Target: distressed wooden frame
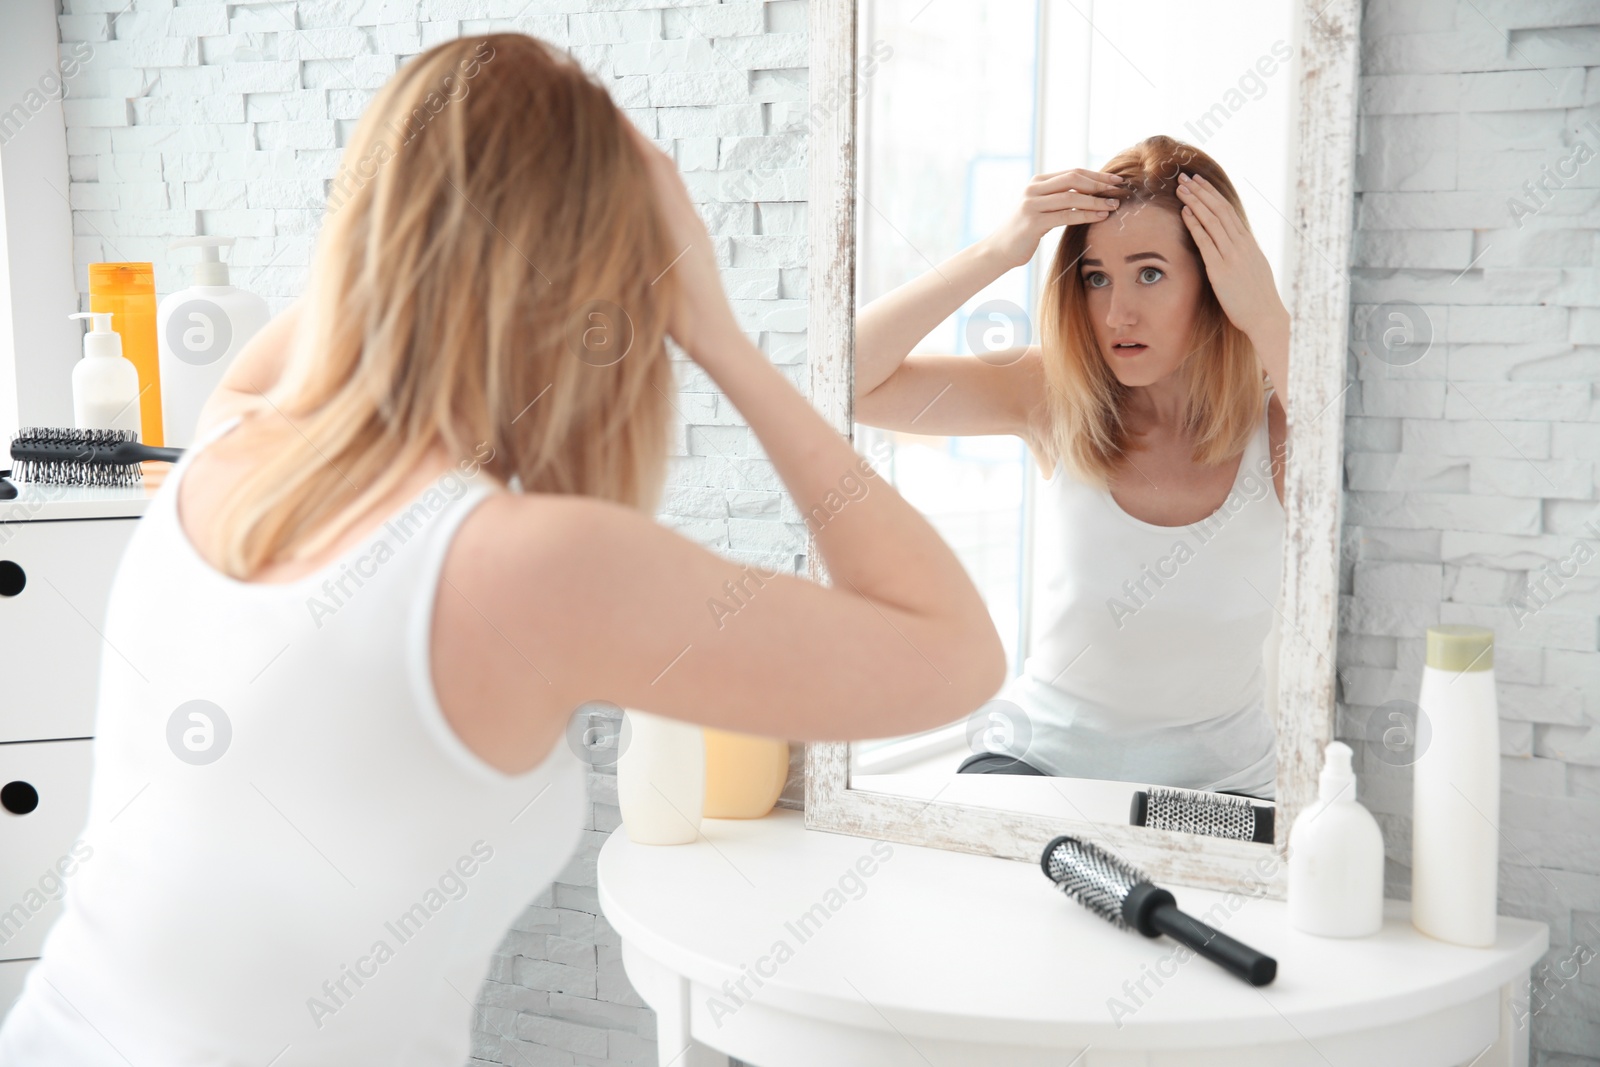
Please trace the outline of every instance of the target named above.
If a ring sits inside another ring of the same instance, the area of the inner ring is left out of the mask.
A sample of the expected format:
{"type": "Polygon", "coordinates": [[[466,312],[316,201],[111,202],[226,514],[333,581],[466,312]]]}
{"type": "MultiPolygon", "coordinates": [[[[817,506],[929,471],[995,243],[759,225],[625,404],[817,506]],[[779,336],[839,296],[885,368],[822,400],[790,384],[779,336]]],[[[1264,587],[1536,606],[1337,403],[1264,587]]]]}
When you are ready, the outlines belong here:
{"type": "MultiPolygon", "coordinates": [[[[1121,825],[1090,823],[849,789],[848,743],[810,743],[805,750],[804,812],[807,828],[1036,862],[1046,842],[1060,833],[1085,834],[1145,868],[1157,881],[1283,897],[1287,832],[1297,814],[1314,798],[1321,750],[1333,736],[1343,447],[1343,398],[1346,387],[1349,253],[1352,233],[1360,6],[1358,0],[1300,0],[1296,17],[1295,116],[1298,146],[1291,223],[1300,238],[1289,256],[1289,308],[1293,323],[1289,394],[1291,458],[1285,485],[1287,529],[1277,685],[1278,764],[1276,842],[1271,846],[1121,825]]],[[[855,0],[810,0],[809,341],[811,401],[840,433],[852,435],[855,250],[857,39],[855,0]]],[[[807,544],[811,576],[827,580],[814,538],[807,544]]]]}

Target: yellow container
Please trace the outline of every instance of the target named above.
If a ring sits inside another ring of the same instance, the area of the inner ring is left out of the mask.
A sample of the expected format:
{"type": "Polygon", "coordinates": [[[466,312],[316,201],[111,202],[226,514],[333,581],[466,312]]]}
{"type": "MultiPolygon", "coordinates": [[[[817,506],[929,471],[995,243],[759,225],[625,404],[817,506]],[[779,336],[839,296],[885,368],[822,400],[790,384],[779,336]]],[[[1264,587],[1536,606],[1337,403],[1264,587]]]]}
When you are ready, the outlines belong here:
{"type": "Polygon", "coordinates": [[[704,817],[740,819],[763,817],[771,811],[787,780],[789,761],[789,744],[785,740],[753,736],[704,727],[705,769],[704,817]]]}
{"type": "Polygon", "coordinates": [[[152,262],[106,262],[89,264],[90,312],[113,312],[111,326],[122,338],[122,355],[136,367],[140,389],[140,441],[148,445],[163,445],[163,431],[156,324],[157,311],[152,262]]]}

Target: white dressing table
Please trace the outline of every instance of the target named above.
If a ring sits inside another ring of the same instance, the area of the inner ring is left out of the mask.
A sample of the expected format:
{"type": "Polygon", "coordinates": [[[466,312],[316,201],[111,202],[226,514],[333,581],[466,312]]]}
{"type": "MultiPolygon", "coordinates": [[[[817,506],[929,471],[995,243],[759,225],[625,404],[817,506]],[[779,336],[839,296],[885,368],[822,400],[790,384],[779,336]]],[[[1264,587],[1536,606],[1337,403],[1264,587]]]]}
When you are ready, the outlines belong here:
{"type": "Polygon", "coordinates": [[[1528,1031],[1511,1008],[1549,942],[1545,924],[1503,917],[1494,948],[1468,949],[1427,939],[1410,928],[1404,903],[1390,902],[1383,932],[1353,942],[1316,938],[1288,928],[1283,903],[1173,886],[1180,906],[1199,917],[1219,903],[1229,910],[1216,926],[1279,959],[1276,983],[1257,990],[1170,942],[1115,929],[1061,894],[1034,864],[806,830],[800,812],[781,809],[758,821],[703,819],[701,839],[682,846],[637,846],[618,828],[598,857],[598,895],[605,916],[621,937],[624,967],[638,994],[657,1012],[660,1064],[678,1067],[726,1067],[729,1054],[757,1067],[1067,1067],[1348,1067],[1502,1067],[1527,1064],[1528,1031]]]}
{"type": "Polygon", "coordinates": [[[8,1012],[63,905],[59,895],[47,900],[39,895],[40,879],[76,870],[69,852],[87,817],[99,662],[105,646],[100,634],[112,580],[126,546],[160,482],[165,464],[151,463],[154,474],[140,487],[71,487],[18,483],[19,496],[0,501],[0,643],[12,663],[25,668],[13,671],[0,704],[0,786],[27,786],[24,805],[0,804],[0,897],[8,908],[4,941],[0,943],[0,1019],[8,1012]]]}

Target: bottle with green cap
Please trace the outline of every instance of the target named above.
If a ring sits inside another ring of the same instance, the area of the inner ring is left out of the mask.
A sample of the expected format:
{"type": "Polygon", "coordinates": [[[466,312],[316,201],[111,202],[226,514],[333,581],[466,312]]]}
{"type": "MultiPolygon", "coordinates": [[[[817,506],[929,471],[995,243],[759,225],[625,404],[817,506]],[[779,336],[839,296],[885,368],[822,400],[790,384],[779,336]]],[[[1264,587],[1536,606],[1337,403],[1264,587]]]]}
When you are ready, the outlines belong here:
{"type": "Polygon", "coordinates": [[[1493,631],[1477,626],[1446,624],[1428,628],[1415,736],[1412,843],[1412,922],[1419,931],[1440,940],[1471,947],[1490,947],[1496,939],[1499,842],[1500,754],[1498,717],[1493,662],[1493,631]]]}

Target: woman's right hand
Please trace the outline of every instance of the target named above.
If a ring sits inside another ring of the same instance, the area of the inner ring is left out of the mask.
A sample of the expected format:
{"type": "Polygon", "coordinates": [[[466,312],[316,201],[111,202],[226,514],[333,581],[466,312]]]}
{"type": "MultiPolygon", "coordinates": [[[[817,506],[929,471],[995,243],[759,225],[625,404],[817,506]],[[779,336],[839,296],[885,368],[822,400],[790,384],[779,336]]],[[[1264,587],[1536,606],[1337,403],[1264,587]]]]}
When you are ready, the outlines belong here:
{"type": "Polygon", "coordinates": [[[1018,207],[988,240],[1011,267],[1024,266],[1033,256],[1041,239],[1051,230],[1061,226],[1096,222],[1107,218],[1120,201],[1102,195],[1109,191],[1126,188],[1124,179],[1116,175],[1079,168],[1035,176],[1026,189],[1018,207]]]}
{"type": "Polygon", "coordinates": [[[679,294],[669,316],[668,333],[696,362],[705,365],[706,359],[729,347],[728,342],[744,336],[723,289],[712,240],[690,197],[675,162],[629,120],[623,120],[640,150],[649,172],[675,260],[661,268],[674,274],[679,294]]]}

